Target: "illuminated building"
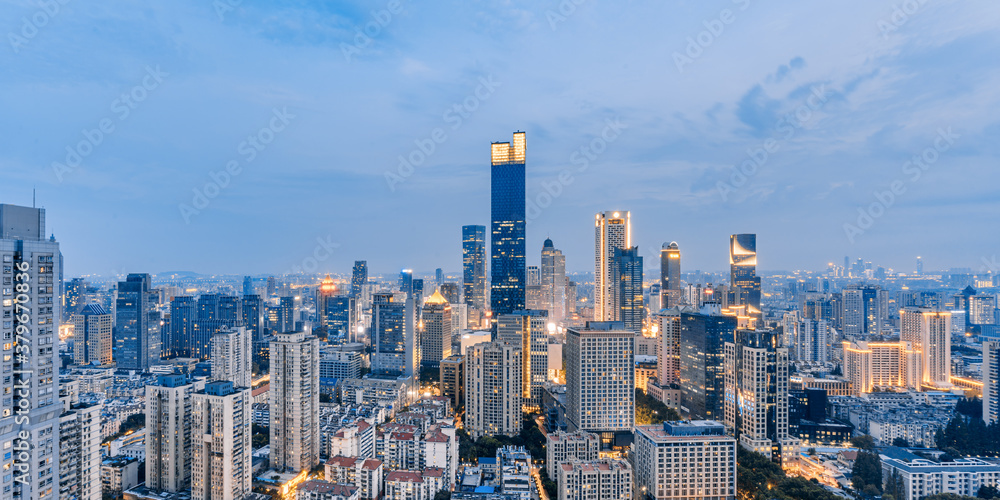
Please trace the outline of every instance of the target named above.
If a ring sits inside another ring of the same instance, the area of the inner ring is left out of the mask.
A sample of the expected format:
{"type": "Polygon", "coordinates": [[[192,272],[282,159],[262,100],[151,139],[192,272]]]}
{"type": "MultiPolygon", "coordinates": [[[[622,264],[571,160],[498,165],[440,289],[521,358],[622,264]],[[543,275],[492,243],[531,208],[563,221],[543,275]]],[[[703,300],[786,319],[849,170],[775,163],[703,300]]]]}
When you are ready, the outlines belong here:
{"type": "Polygon", "coordinates": [[[972,325],[995,325],[996,295],[975,295],[968,298],[968,323],[972,325]]]}
{"type": "Polygon", "coordinates": [[[360,260],[355,261],[352,273],[351,290],[350,296],[357,297],[361,292],[362,287],[368,282],[368,270],[367,261],[360,260]]]}
{"type": "Polygon", "coordinates": [[[547,433],[545,447],[546,455],[546,468],[550,478],[556,477],[559,464],[569,461],[595,461],[599,459],[600,443],[597,435],[585,432],[569,433],[559,431],[547,433]]]}
{"type": "Polygon", "coordinates": [[[583,329],[569,328],[567,335],[565,354],[567,390],[566,402],[566,416],[569,432],[584,431],[600,434],[603,449],[628,446],[635,423],[635,375],[634,354],[635,334],[625,329],[620,322],[591,322],[583,329]]]}
{"type": "Polygon", "coordinates": [[[555,248],[551,239],[545,239],[541,255],[541,280],[543,309],[548,310],[550,321],[559,324],[566,318],[566,270],[565,257],[561,251],[555,248]]]}
{"type": "Polygon", "coordinates": [[[464,406],[465,402],[464,359],[463,355],[453,355],[441,361],[439,369],[440,373],[441,395],[450,399],[453,408],[458,408],[464,406]]]}
{"type": "Polygon", "coordinates": [[[74,363],[78,365],[85,365],[95,363],[102,365],[108,365],[112,363],[112,333],[113,325],[112,316],[100,304],[88,304],[82,308],[79,314],[73,315],[74,333],[74,363]]]}
{"type": "Polygon", "coordinates": [[[421,350],[421,365],[436,368],[440,366],[441,360],[451,356],[452,335],[453,331],[452,310],[450,303],[437,291],[425,301],[422,313],[421,350]]]}
{"type": "Polygon", "coordinates": [[[751,308],[749,312],[753,314],[759,314],[761,310],[761,284],[760,279],[756,274],[757,257],[756,246],[756,234],[735,234],[731,236],[730,247],[731,280],[730,285],[733,298],[732,305],[747,305],[751,308]]]}
{"type": "Polygon", "coordinates": [[[211,381],[230,381],[238,387],[252,387],[252,371],[253,343],[249,333],[243,326],[233,328],[223,327],[212,337],[211,344],[212,351],[210,359],[211,367],[211,381]]]}
{"type": "Polygon", "coordinates": [[[195,392],[205,389],[205,381],[201,379],[191,380],[185,375],[176,374],[159,376],[157,384],[146,387],[146,486],[153,491],[174,493],[186,491],[191,487],[192,428],[192,397],[195,392]]]}
{"type": "Polygon", "coordinates": [[[278,472],[292,472],[307,471],[319,464],[320,448],[319,401],[320,394],[319,381],[319,340],[314,336],[303,333],[278,334],[270,343],[271,376],[270,381],[270,466],[278,472]]]}
{"type": "Polygon", "coordinates": [[[526,281],[526,206],[525,187],[526,165],[526,145],[524,132],[514,132],[513,142],[497,142],[491,144],[491,232],[491,309],[494,315],[505,314],[525,309],[526,303],[525,291],[526,281]]]}
{"type": "Polygon", "coordinates": [[[251,440],[252,400],[249,386],[236,387],[232,382],[219,380],[207,383],[205,389],[192,395],[192,421],[191,425],[192,449],[191,482],[192,500],[242,500],[252,492],[252,445],[251,440]]]}
{"type": "Polygon", "coordinates": [[[609,212],[598,213],[595,218],[595,262],[594,321],[620,321],[619,283],[615,281],[613,272],[615,249],[631,249],[631,231],[630,212],[609,212]]]}
{"type": "Polygon", "coordinates": [[[249,276],[244,276],[243,284],[242,288],[243,292],[243,295],[253,295],[256,293],[253,284],[253,279],[249,276]]]}
{"type": "Polygon", "coordinates": [[[633,480],[632,468],[626,460],[620,460],[606,459],[606,460],[583,462],[577,461],[563,462],[557,468],[558,500],[574,500],[584,498],[591,500],[633,500],[633,480]]]}
{"type": "Polygon", "coordinates": [[[161,346],[160,325],[160,315],[155,309],[155,292],[151,288],[151,277],[147,274],[129,274],[124,282],[119,282],[115,310],[116,317],[114,339],[113,356],[118,368],[148,372],[150,367],[159,363],[161,346]]]}
{"type": "Polygon", "coordinates": [[[906,341],[886,342],[844,341],[843,346],[844,375],[851,384],[852,393],[856,395],[870,393],[877,388],[919,389],[922,381],[921,354],[913,350],[911,343],[906,341]]]}
{"type": "Polygon", "coordinates": [[[520,372],[522,380],[521,386],[524,409],[536,411],[540,409],[543,386],[548,378],[548,312],[544,310],[525,310],[497,316],[497,340],[505,344],[520,348],[522,365],[520,372]]]}
{"type": "Polygon", "coordinates": [[[679,345],[680,359],[680,381],[682,415],[692,419],[723,419],[723,397],[725,389],[724,368],[724,342],[734,341],[734,333],[738,323],[738,318],[722,314],[718,304],[706,303],[697,314],[681,312],[681,332],[679,345]]]}
{"type": "Polygon", "coordinates": [[[627,249],[617,248],[613,249],[612,278],[617,287],[616,294],[618,301],[618,311],[616,320],[624,324],[625,329],[641,336],[645,318],[645,308],[643,292],[643,258],[640,254],[637,246],[627,249]]]}
{"type": "Polygon", "coordinates": [[[325,328],[331,341],[347,341],[351,329],[355,297],[340,293],[331,277],[327,275],[316,294],[316,308],[319,325],[325,328]]]}
{"type": "Polygon", "coordinates": [[[83,278],[74,278],[65,284],[65,290],[63,308],[64,317],[68,319],[79,312],[86,303],[86,290],[88,285],[83,278]]]}
{"type": "Polygon", "coordinates": [[[794,360],[812,362],[828,362],[830,357],[829,344],[831,335],[829,324],[824,320],[800,319],[798,311],[793,311],[784,315],[783,322],[783,333],[782,345],[788,347],[790,356],[794,360]]]}
{"type": "Polygon", "coordinates": [[[843,325],[843,336],[852,339],[862,336],[880,334],[884,323],[884,318],[887,317],[885,294],[878,286],[872,286],[858,285],[846,288],[842,291],[843,305],[842,321],[843,325]]]}
{"type": "Polygon", "coordinates": [[[780,338],[775,331],[738,329],[734,340],[725,342],[725,399],[724,403],[725,425],[739,434],[740,444],[746,449],[760,453],[776,462],[784,464],[795,460],[798,452],[798,440],[789,435],[789,368],[788,349],[781,346],[780,338]]]}
{"type": "Polygon", "coordinates": [[[676,242],[663,245],[660,257],[661,270],[660,289],[660,308],[656,310],[675,307],[680,305],[682,295],[681,290],[681,253],[676,242]]]}
{"type": "Polygon", "coordinates": [[[439,291],[445,298],[448,302],[454,306],[462,303],[461,298],[461,289],[458,283],[448,282],[440,285],[439,291]]]}
{"type": "Polygon", "coordinates": [[[983,388],[982,392],[983,406],[983,419],[987,425],[1000,421],[1000,340],[985,340],[982,344],[983,361],[982,368],[983,388]]]}
{"type": "Polygon", "coordinates": [[[486,226],[468,225],[463,227],[463,283],[465,303],[474,309],[481,311],[486,309],[487,290],[486,263],[486,226]]]}
{"type": "Polygon", "coordinates": [[[681,328],[681,312],[696,313],[698,309],[690,306],[682,307],[677,306],[654,314],[654,324],[657,334],[658,343],[656,352],[658,369],[657,378],[662,387],[670,387],[680,382],[680,350],[681,328]]]}
{"type": "Polygon", "coordinates": [[[901,340],[910,343],[914,351],[920,353],[922,374],[921,380],[924,386],[931,387],[951,387],[951,312],[938,312],[923,308],[908,307],[900,310],[900,324],[901,340]]]}
{"type": "Polygon", "coordinates": [[[395,295],[391,293],[376,293],[373,298],[371,325],[368,333],[375,351],[373,355],[372,366],[374,372],[379,375],[394,376],[411,376],[416,373],[420,363],[419,346],[416,342],[416,330],[414,304],[413,299],[405,295],[395,295]]]}
{"type": "Polygon", "coordinates": [[[465,356],[466,410],[465,425],[473,439],[496,435],[515,436],[520,433],[522,425],[522,350],[518,347],[496,342],[485,342],[470,347],[465,356]]]}
{"type": "Polygon", "coordinates": [[[723,424],[713,421],[683,421],[636,427],[634,454],[636,482],[640,494],[637,498],[655,500],[735,500],[737,491],[736,458],[736,439],[726,435],[723,424]]]}

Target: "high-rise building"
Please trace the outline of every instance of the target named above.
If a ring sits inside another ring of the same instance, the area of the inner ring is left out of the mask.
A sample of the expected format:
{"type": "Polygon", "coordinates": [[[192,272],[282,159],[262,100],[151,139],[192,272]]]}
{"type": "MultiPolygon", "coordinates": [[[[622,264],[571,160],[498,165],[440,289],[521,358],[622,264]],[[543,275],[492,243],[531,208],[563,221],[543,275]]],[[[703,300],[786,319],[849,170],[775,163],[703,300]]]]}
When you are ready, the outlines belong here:
{"type": "Polygon", "coordinates": [[[987,425],[1000,421],[1000,340],[985,340],[982,344],[983,361],[982,365],[983,397],[983,419],[987,425]]]}
{"type": "Polygon", "coordinates": [[[84,306],[79,313],[73,316],[74,332],[74,363],[78,365],[96,364],[103,365],[108,365],[112,363],[112,336],[113,322],[111,314],[105,310],[103,306],[95,303],[84,306]]]}
{"type": "Polygon", "coordinates": [[[676,306],[654,314],[654,323],[657,333],[658,344],[657,350],[658,379],[662,387],[672,387],[680,382],[680,364],[681,316],[682,312],[697,312],[697,308],[676,306]]]}
{"type": "Polygon", "coordinates": [[[351,296],[358,296],[361,292],[362,287],[368,282],[368,270],[367,261],[359,260],[354,263],[352,275],[351,290],[351,296]]]}
{"type": "Polygon", "coordinates": [[[527,266],[526,271],[527,286],[541,286],[541,277],[540,270],[539,266],[527,266]]]}
{"type": "Polygon", "coordinates": [[[848,338],[853,339],[864,336],[880,334],[887,314],[883,293],[878,286],[861,285],[846,287],[842,292],[843,303],[842,324],[843,335],[848,338]]]}
{"type": "Polygon", "coordinates": [[[244,296],[249,295],[255,295],[256,293],[255,289],[253,285],[253,279],[249,276],[244,276],[243,284],[242,289],[244,296]]]}
{"type": "Polygon", "coordinates": [[[737,485],[736,464],[737,460],[736,439],[726,435],[724,424],[713,421],[684,421],[680,422],[667,422],[661,425],[638,426],[636,430],[634,460],[637,486],[641,493],[638,498],[653,500],[735,500],[737,485]]]}
{"type": "Polygon", "coordinates": [[[916,274],[919,275],[923,275],[923,262],[922,258],[918,256],[917,258],[916,267],[916,274]]]}
{"type": "Polygon", "coordinates": [[[540,279],[541,283],[544,309],[548,310],[550,321],[559,324],[566,318],[566,264],[565,257],[561,251],[555,248],[551,239],[546,239],[543,245],[541,260],[540,279]]]}
{"type": "Polygon", "coordinates": [[[275,296],[277,289],[277,283],[275,277],[271,276],[267,278],[266,293],[266,297],[269,298],[275,296]]]}
{"type": "Polygon", "coordinates": [[[633,496],[633,479],[632,468],[626,460],[605,459],[605,460],[584,462],[578,461],[564,462],[557,467],[558,500],[574,500],[584,498],[591,500],[631,500],[633,496]]]}
{"type": "Polygon", "coordinates": [[[487,292],[486,237],[486,226],[468,225],[463,227],[463,282],[465,302],[471,307],[481,311],[486,309],[487,292]]]}
{"type": "Polygon", "coordinates": [[[682,297],[681,288],[681,254],[677,242],[671,242],[662,246],[660,258],[661,270],[660,291],[661,296],[660,307],[664,309],[679,306],[682,297]]]}
{"type": "Polygon", "coordinates": [[[82,404],[69,398],[63,398],[64,410],[59,419],[59,436],[57,449],[59,453],[59,499],[98,500],[102,499],[101,462],[101,443],[102,439],[101,404],[82,404]]]}
{"type": "MultiPolygon", "coordinates": [[[[798,361],[824,363],[830,361],[830,350],[831,333],[829,323],[824,320],[802,319],[794,323],[792,343],[783,343],[789,348],[789,352],[792,358],[798,361]]],[[[788,332],[786,327],[785,332],[787,338],[788,332]]]]}
{"type": "Polygon", "coordinates": [[[151,279],[149,274],[129,274],[124,282],[119,282],[115,309],[116,315],[113,356],[118,368],[146,372],[160,361],[160,317],[155,308],[155,293],[151,288],[151,279]]]}
{"type": "Polygon", "coordinates": [[[631,238],[631,231],[630,212],[605,212],[597,214],[595,220],[595,262],[594,321],[619,321],[620,303],[618,295],[620,286],[614,279],[613,272],[615,249],[632,249],[631,238]]]}
{"type": "Polygon", "coordinates": [[[748,312],[752,314],[759,314],[761,310],[761,280],[756,274],[757,256],[755,234],[735,234],[731,236],[730,248],[731,280],[730,284],[733,296],[732,304],[737,305],[746,305],[752,308],[748,312]]]}
{"type": "Polygon", "coordinates": [[[253,342],[249,333],[243,326],[231,328],[225,326],[214,335],[211,342],[212,348],[210,360],[211,364],[211,381],[229,381],[238,387],[252,387],[253,342]]]}
{"type": "Polygon", "coordinates": [[[408,294],[412,294],[413,290],[413,269],[402,269],[399,275],[397,284],[399,289],[403,292],[408,294]]]}
{"type": "Polygon", "coordinates": [[[211,345],[212,337],[224,328],[235,328],[243,325],[244,309],[240,297],[228,296],[223,296],[216,294],[203,294],[198,298],[197,307],[197,316],[193,324],[193,337],[191,343],[190,357],[203,360],[208,360],[211,353],[211,345]]]}
{"type": "Polygon", "coordinates": [[[480,437],[497,435],[514,436],[520,434],[522,423],[522,382],[521,371],[523,367],[520,348],[498,342],[485,342],[470,347],[465,355],[466,410],[465,425],[474,440],[480,437]]]}
{"type": "Polygon", "coordinates": [[[452,408],[459,408],[465,405],[465,381],[464,356],[456,354],[441,361],[440,366],[441,395],[450,399],[452,408]]]}
{"type": "Polygon", "coordinates": [[[279,333],[283,333],[296,331],[295,324],[295,296],[285,296],[280,298],[278,304],[281,321],[282,331],[279,333]]]}
{"type": "Polygon", "coordinates": [[[617,321],[624,323],[625,329],[641,336],[645,315],[645,310],[643,288],[643,258],[640,254],[637,246],[628,249],[614,248],[611,272],[617,287],[616,295],[618,299],[618,306],[617,321]]]}
{"type": "Polygon", "coordinates": [[[924,308],[908,307],[900,310],[900,324],[901,340],[910,343],[915,351],[920,353],[921,359],[922,374],[921,381],[925,386],[934,387],[951,387],[951,312],[939,312],[924,308]]]}
{"type": "Polygon", "coordinates": [[[86,290],[88,285],[83,278],[74,278],[64,285],[66,290],[64,295],[63,306],[64,317],[68,319],[79,312],[86,303],[86,290]]]}
{"type": "Polygon", "coordinates": [[[280,472],[298,472],[310,470],[319,463],[320,451],[319,396],[319,364],[320,360],[319,341],[315,336],[300,332],[277,335],[270,343],[271,378],[270,383],[270,466],[280,472]]]}
{"type": "Polygon", "coordinates": [[[782,346],[777,332],[770,330],[754,330],[738,329],[736,333],[736,339],[725,342],[725,425],[739,434],[740,444],[746,449],[760,453],[779,463],[795,460],[798,450],[798,440],[790,436],[788,429],[788,404],[789,368],[788,349],[782,346]]]}
{"type": "Polygon", "coordinates": [[[414,304],[418,310],[423,308],[422,307],[424,295],[424,279],[412,279],[411,293],[410,291],[414,304]]]}
{"type": "Polygon", "coordinates": [[[170,302],[170,351],[173,356],[180,357],[190,357],[192,344],[194,337],[194,325],[197,318],[197,305],[193,296],[177,296],[170,302]]]}
{"type": "Polygon", "coordinates": [[[877,389],[893,390],[906,388],[919,391],[922,381],[921,354],[914,351],[910,342],[902,341],[889,342],[843,341],[843,370],[845,378],[850,381],[853,394],[858,395],[870,393],[877,389]]]}
{"type": "Polygon", "coordinates": [[[262,299],[259,295],[243,295],[243,309],[242,322],[251,336],[252,342],[262,342],[264,334],[264,305],[262,299]]]}
{"type": "Polygon", "coordinates": [[[204,379],[192,380],[181,374],[160,375],[156,385],[146,386],[146,486],[155,492],[165,492],[176,493],[190,489],[192,440],[191,429],[192,395],[205,387],[204,379]]]}
{"type": "Polygon", "coordinates": [[[421,354],[421,362],[422,366],[437,368],[443,359],[451,356],[452,334],[453,334],[452,309],[450,303],[437,291],[425,301],[422,313],[421,354]]]}
{"type": "Polygon", "coordinates": [[[565,354],[567,391],[566,396],[566,416],[569,432],[582,431],[600,434],[603,448],[626,446],[630,443],[622,441],[625,435],[631,436],[635,421],[635,375],[634,352],[635,336],[633,332],[624,329],[620,322],[591,322],[583,329],[569,328],[567,335],[565,354]]]}
{"type": "Polygon", "coordinates": [[[192,395],[192,413],[191,426],[192,448],[191,483],[192,500],[242,500],[251,493],[253,464],[251,436],[252,410],[253,403],[250,386],[236,387],[230,380],[208,382],[203,390],[192,395]]]}
{"type": "Polygon", "coordinates": [[[458,283],[448,282],[442,284],[440,287],[440,292],[450,304],[455,305],[462,303],[461,296],[462,290],[458,283]]]}
{"type": "Polygon", "coordinates": [[[514,132],[513,142],[497,142],[491,144],[491,232],[491,306],[494,316],[525,309],[526,265],[526,145],[524,132],[514,132]]]}
{"type": "Polygon", "coordinates": [[[724,366],[724,344],[734,340],[734,333],[737,327],[737,316],[722,316],[720,307],[714,303],[706,303],[698,313],[681,313],[680,358],[680,381],[682,414],[696,420],[701,419],[713,419],[722,420],[724,414],[723,399],[725,389],[724,366]]]}
{"type": "Polygon", "coordinates": [[[372,364],[373,371],[379,375],[402,376],[412,376],[420,365],[419,345],[416,341],[415,306],[412,298],[404,294],[395,295],[391,293],[375,293],[373,300],[371,326],[369,331],[374,349],[372,364]]]}
{"type": "Polygon", "coordinates": [[[543,310],[525,310],[497,316],[497,341],[521,349],[521,378],[522,402],[526,411],[540,411],[543,388],[548,376],[548,312],[543,310]]]}
{"type": "Polygon", "coordinates": [[[987,295],[977,294],[968,298],[968,307],[967,322],[971,325],[991,325],[996,324],[995,314],[997,295],[987,295]]]}

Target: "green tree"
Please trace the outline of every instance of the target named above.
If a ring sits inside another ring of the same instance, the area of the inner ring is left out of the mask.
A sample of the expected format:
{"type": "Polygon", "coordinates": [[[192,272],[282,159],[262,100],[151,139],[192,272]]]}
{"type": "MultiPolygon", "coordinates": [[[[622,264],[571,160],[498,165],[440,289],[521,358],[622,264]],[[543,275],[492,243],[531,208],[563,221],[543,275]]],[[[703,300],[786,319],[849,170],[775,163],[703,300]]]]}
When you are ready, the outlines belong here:
{"type": "Polygon", "coordinates": [[[869,435],[865,434],[865,435],[858,436],[851,439],[852,446],[857,448],[860,450],[867,450],[871,451],[876,449],[876,445],[873,437],[869,435]]]}
{"type": "Polygon", "coordinates": [[[892,446],[896,447],[907,448],[910,446],[907,440],[903,438],[899,437],[898,437],[893,440],[892,445],[892,446]]]}
{"type": "Polygon", "coordinates": [[[640,389],[635,389],[635,419],[637,425],[650,425],[663,423],[665,421],[677,421],[681,419],[679,414],[672,408],[670,408],[661,402],[649,396],[640,389]]]}
{"type": "Polygon", "coordinates": [[[1000,498],[1000,490],[995,486],[982,485],[977,494],[977,498],[984,499],[988,500],[1000,498]]]}
{"type": "Polygon", "coordinates": [[[893,469],[893,471],[886,480],[884,490],[885,497],[891,495],[894,499],[903,500],[906,498],[906,492],[904,483],[902,477],[897,469],[893,469]]]}
{"type": "Polygon", "coordinates": [[[434,500],[451,500],[451,492],[448,490],[444,490],[444,489],[437,492],[434,497],[434,500]]]}
{"type": "Polygon", "coordinates": [[[859,452],[852,471],[852,485],[855,490],[862,492],[871,497],[879,495],[882,491],[882,468],[880,458],[876,452],[870,451],[859,452]],[[871,489],[866,488],[870,486],[875,490],[874,494],[870,493],[871,489]]]}

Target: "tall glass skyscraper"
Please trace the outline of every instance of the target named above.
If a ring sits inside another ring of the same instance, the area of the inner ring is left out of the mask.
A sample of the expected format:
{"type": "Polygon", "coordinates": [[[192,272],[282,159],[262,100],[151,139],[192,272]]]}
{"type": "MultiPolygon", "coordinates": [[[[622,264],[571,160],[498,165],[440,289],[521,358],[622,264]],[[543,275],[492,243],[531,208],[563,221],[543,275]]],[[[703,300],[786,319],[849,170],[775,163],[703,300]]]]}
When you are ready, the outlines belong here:
{"type": "Polygon", "coordinates": [[[474,309],[485,310],[486,306],[486,288],[487,284],[486,271],[486,226],[472,225],[463,226],[463,280],[465,303],[474,309]]]}
{"type": "Polygon", "coordinates": [[[748,305],[759,314],[761,306],[761,283],[760,278],[756,276],[757,255],[756,248],[756,234],[736,234],[731,236],[731,250],[730,254],[731,268],[731,286],[733,297],[732,303],[739,305],[748,305]]]}
{"type": "Polygon", "coordinates": [[[494,317],[526,308],[526,215],[525,180],[526,172],[525,145],[525,132],[515,132],[513,142],[493,143],[491,147],[492,170],[491,175],[491,221],[492,229],[491,252],[491,307],[494,317]]]}
{"type": "Polygon", "coordinates": [[[612,272],[618,287],[618,319],[624,323],[625,329],[641,335],[645,312],[643,289],[643,258],[640,254],[637,246],[627,249],[615,248],[613,257],[612,272]]]}
{"type": "Polygon", "coordinates": [[[660,284],[661,302],[661,308],[664,309],[680,305],[681,291],[681,256],[678,244],[675,242],[663,245],[661,252],[661,280],[660,284]]]}
{"type": "Polygon", "coordinates": [[[612,272],[615,249],[626,249],[631,248],[631,234],[630,211],[619,212],[608,211],[597,214],[595,218],[595,278],[594,301],[594,321],[620,321],[619,309],[620,305],[619,293],[619,285],[615,280],[612,272]]]}
{"type": "Polygon", "coordinates": [[[706,304],[699,313],[682,313],[679,351],[680,357],[680,373],[681,405],[687,412],[684,416],[694,420],[722,420],[724,415],[724,397],[725,387],[724,364],[724,343],[733,341],[737,324],[737,316],[722,316],[719,304],[706,304]]]}
{"type": "Polygon", "coordinates": [[[119,368],[141,371],[148,371],[151,366],[159,364],[161,344],[159,313],[155,309],[155,293],[151,289],[151,279],[149,274],[129,274],[124,282],[119,282],[116,303],[116,324],[114,334],[114,359],[119,368]]]}
{"type": "Polygon", "coordinates": [[[351,286],[351,296],[357,296],[360,294],[362,286],[368,281],[368,270],[367,261],[359,260],[354,263],[351,286]]]}
{"type": "Polygon", "coordinates": [[[176,357],[191,357],[191,346],[194,336],[194,326],[197,316],[197,305],[193,296],[177,296],[171,301],[170,308],[170,352],[176,357]]]}

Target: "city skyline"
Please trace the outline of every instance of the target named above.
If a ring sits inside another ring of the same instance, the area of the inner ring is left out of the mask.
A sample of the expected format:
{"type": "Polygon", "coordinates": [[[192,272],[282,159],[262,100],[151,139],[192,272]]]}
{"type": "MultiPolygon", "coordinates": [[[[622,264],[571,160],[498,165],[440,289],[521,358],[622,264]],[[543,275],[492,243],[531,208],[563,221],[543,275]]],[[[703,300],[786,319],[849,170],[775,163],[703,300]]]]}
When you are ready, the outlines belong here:
{"type": "MultiPolygon", "coordinates": [[[[967,178],[993,179],[996,93],[988,54],[996,51],[998,10],[926,4],[896,27],[891,6],[859,2],[842,12],[817,11],[817,6],[730,5],[735,20],[716,36],[705,30],[721,13],[701,4],[607,6],[582,4],[568,17],[548,6],[517,2],[504,7],[403,6],[366,46],[355,46],[355,36],[383,6],[240,6],[220,13],[208,5],[181,2],[168,8],[123,5],[87,11],[70,4],[26,43],[0,51],[0,62],[13,71],[2,85],[4,107],[20,119],[1,127],[10,145],[0,157],[4,202],[30,206],[32,188],[67,256],[67,275],[124,272],[283,273],[319,249],[328,255],[316,272],[345,271],[354,259],[368,259],[373,270],[459,268],[458,227],[489,222],[487,144],[522,129],[532,136],[532,153],[527,166],[529,260],[548,236],[565,252],[570,271],[588,268],[588,216],[612,206],[633,212],[636,243],[649,261],[664,242],[677,241],[685,251],[686,269],[723,269],[726,234],[758,233],[763,269],[812,269],[850,254],[907,272],[921,254],[928,269],[978,268],[995,261],[996,237],[978,228],[999,210],[986,183],[966,183],[967,178]],[[106,118],[114,128],[69,172],[53,168],[106,118]],[[424,19],[452,19],[454,49],[440,50],[424,19]],[[875,202],[885,204],[863,233],[844,230],[875,202]],[[904,163],[935,146],[934,161],[917,177],[904,163]],[[249,135],[272,139],[251,158],[237,151],[249,135]],[[201,209],[192,190],[204,191],[215,173],[221,190],[201,209]],[[417,246],[408,257],[392,252],[400,238],[441,242],[417,246]],[[948,227],[961,237],[933,240],[918,234],[925,227],[948,227]],[[786,140],[780,120],[801,110],[802,122],[786,140]],[[745,182],[731,174],[747,160],[759,161],[745,182]],[[281,227],[277,238],[248,238],[257,227],[281,227]],[[92,22],[121,28],[114,38],[86,28],[92,22]],[[802,254],[795,245],[804,238],[826,255],[802,254]],[[420,143],[431,153],[411,171],[398,158],[421,159],[420,143]],[[227,182],[220,173],[232,159],[242,170],[227,182]],[[757,20],[781,19],[763,38],[757,20]],[[37,56],[55,47],[72,47],[43,62],[37,56]],[[135,93],[134,107],[122,112],[121,94],[135,93]],[[88,245],[96,237],[120,251],[108,252],[88,245]],[[777,135],[777,149],[763,157],[764,142],[777,135]],[[879,200],[896,180],[905,192],[879,200]],[[356,212],[349,218],[329,217],[331,197],[334,211],[356,212]],[[371,230],[392,219],[398,232],[371,230]],[[216,251],[190,254],[191,241],[216,251]],[[656,49],[630,51],[626,39],[656,49]],[[139,239],[129,227],[156,228],[139,239]],[[516,67],[508,61],[511,52],[524,54],[516,67]],[[711,45],[698,46],[701,32],[709,33],[711,45]],[[825,42],[850,32],[841,45],[825,42]]],[[[12,34],[37,8],[11,5],[7,24],[12,34]]]]}

